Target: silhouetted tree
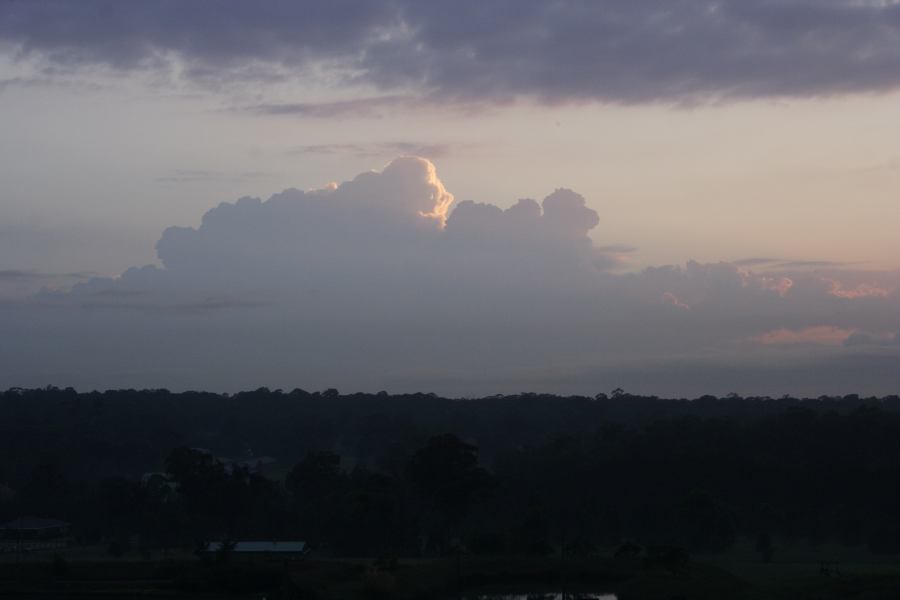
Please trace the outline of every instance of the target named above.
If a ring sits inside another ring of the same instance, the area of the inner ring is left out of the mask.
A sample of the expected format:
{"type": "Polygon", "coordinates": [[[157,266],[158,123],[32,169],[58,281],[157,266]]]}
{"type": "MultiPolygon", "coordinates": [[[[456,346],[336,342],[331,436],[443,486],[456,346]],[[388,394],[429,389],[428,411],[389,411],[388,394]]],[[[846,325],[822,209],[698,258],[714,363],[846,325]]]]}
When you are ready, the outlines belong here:
{"type": "Polygon", "coordinates": [[[286,476],[285,482],[287,489],[299,497],[312,498],[320,497],[332,491],[339,482],[341,477],[340,465],[341,457],[330,451],[309,452],[299,463],[298,462],[286,476]]]}
{"type": "Polygon", "coordinates": [[[772,561],[774,554],[774,547],[771,535],[767,532],[761,532],[757,537],[755,548],[764,562],[768,563],[772,561]]]}
{"type": "Polygon", "coordinates": [[[478,449],[473,445],[467,444],[451,433],[430,438],[426,445],[414,454],[410,462],[408,470],[410,479],[428,501],[435,507],[449,517],[456,519],[465,514],[472,502],[478,495],[486,490],[490,480],[488,473],[478,465],[478,449]]]}
{"type": "Polygon", "coordinates": [[[736,534],[733,524],[732,517],[726,508],[708,493],[704,492],[693,492],[682,504],[680,510],[680,517],[691,549],[697,551],[721,551],[731,546],[734,542],[736,534]]]}

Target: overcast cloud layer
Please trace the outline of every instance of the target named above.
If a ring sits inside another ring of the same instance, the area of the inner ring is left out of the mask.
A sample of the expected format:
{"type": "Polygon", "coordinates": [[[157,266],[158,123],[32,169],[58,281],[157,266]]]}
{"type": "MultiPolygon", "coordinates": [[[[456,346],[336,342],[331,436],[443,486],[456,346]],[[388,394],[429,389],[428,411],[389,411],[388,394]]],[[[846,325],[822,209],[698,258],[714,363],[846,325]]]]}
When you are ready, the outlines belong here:
{"type": "Polygon", "coordinates": [[[462,395],[527,390],[594,392],[622,385],[666,395],[694,392],[794,393],[891,392],[900,384],[897,363],[900,352],[900,275],[753,259],[750,265],[692,263],[621,274],[615,269],[622,247],[595,245],[587,235],[601,219],[574,190],[554,190],[541,201],[523,199],[504,211],[491,204],[455,201],[428,160],[410,157],[397,159],[380,172],[368,172],[342,184],[306,192],[291,188],[264,201],[248,197],[210,209],[198,228],[168,228],[156,246],[162,265],[131,269],[118,278],[92,278],[65,292],[48,292],[0,307],[5,343],[0,346],[0,385],[74,385],[78,387],[162,387],[232,390],[258,386],[407,391],[416,389],[462,395]]]}
{"type": "Polygon", "coordinates": [[[336,0],[328,2],[271,1],[262,3],[221,0],[118,2],[114,0],[1,0],[0,5],[0,38],[16,56],[43,61],[51,67],[105,65],[120,69],[174,69],[178,76],[211,85],[229,80],[316,77],[343,85],[361,84],[439,102],[499,102],[522,96],[544,101],[687,102],[767,97],[803,97],[893,90],[900,84],[900,4],[890,0],[604,0],[517,0],[438,2],[411,0],[336,0]]]}

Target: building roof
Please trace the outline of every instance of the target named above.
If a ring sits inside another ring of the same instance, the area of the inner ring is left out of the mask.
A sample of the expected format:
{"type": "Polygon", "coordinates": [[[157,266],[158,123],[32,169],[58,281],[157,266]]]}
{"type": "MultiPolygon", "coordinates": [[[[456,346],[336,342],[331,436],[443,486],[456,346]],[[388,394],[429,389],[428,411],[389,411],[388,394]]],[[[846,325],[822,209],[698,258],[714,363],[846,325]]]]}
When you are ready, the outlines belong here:
{"type": "Polygon", "coordinates": [[[40,530],[53,529],[67,527],[70,523],[55,519],[32,517],[22,517],[0,525],[0,529],[9,530],[40,530]]]}
{"type": "MultiPolygon", "coordinates": [[[[307,548],[306,542],[300,541],[283,541],[279,542],[265,541],[240,541],[235,543],[232,552],[239,553],[304,553],[307,548]]],[[[224,542],[210,542],[206,548],[206,552],[216,552],[221,550],[223,546],[224,542]]]]}

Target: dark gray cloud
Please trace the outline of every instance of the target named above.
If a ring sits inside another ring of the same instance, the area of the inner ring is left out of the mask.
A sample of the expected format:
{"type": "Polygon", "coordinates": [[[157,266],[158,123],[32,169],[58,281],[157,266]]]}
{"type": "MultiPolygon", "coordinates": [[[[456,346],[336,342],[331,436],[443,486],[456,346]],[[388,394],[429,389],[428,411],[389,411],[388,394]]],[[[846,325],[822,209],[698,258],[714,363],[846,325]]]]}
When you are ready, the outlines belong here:
{"type": "Polygon", "coordinates": [[[50,273],[33,270],[7,269],[0,269],[0,283],[7,282],[24,282],[45,281],[57,279],[78,280],[84,280],[96,276],[96,274],[88,272],[56,273],[50,273]]]}
{"type": "Polygon", "coordinates": [[[589,236],[602,219],[577,192],[560,187],[540,201],[524,198],[505,210],[489,203],[455,202],[429,161],[408,156],[346,182],[314,191],[286,190],[264,201],[248,197],[210,209],[197,227],[167,228],[156,245],[161,265],[129,269],[117,278],[92,278],[65,292],[44,292],[26,301],[0,306],[0,325],[11,344],[0,345],[0,387],[43,381],[58,384],[194,387],[234,390],[253,386],[408,390],[423,389],[447,393],[485,393],[526,389],[589,392],[640,379],[643,391],[674,394],[687,390],[773,393],[771,389],[825,393],[837,374],[872,357],[866,389],[888,392],[897,375],[884,367],[900,359],[900,272],[875,273],[842,268],[759,271],[731,263],[669,265],[628,273],[614,272],[615,256],[632,249],[619,244],[595,244],[589,236]],[[813,391],[807,375],[827,366],[830,375],[813,391]],[[742,383],[765,372],[772,376],[749,388],[742,383]]]}
{"type": "Polygon", "coordinates": [[[56,63],[64,65],[105,64],[120,68],[155,66],[165,62],[167,53],[174,53],[185,59],[188,68],[201,78],[216,70],[245,69],[251,63],[302,66],[313,60],[352,57],[359,54],[397,21],[397,10],[391,3],[378,0],[337,0],[325,3],[275,0],[261,4],[251,4],[237,0],[201,0],[186,3],[178,0],[161,0],[154,2],[123,3],[112,0],[90,0],[75,3],[64,0],[3,0],[0,4],[0,33],[3,39],[20,45],[21,52],[45,54],[56,63]]]}
{"type": "MultiPolygon", "coordinates": [[[[410,91],[433,102],[498,102],[524,95],[541,101],[692,102],[783,96],[800,97],[893,90],[900,82],[900,6],[896,2],[869,0],[577,0],[463,0],[453,3],[415,0],[338,0],[327,3],[282,1],[248,3],[236,0],[159,1],[142,3],[107,0],[5,0],[0,3],[0,38],[17,46],[19,55],[44,57],[59,65],[105,64],[124,69],[160,67],[177,57],[183,63],[186,77],[211,83],[232,77],[253,78],[292,77],[312,66],[325,69],[332,81],[371,84],[387,92],[410,91]]],[[[327,106],[307,104],[259,107],[267,112],[321,115],[360,110],[361,100],[327,106]]]]}
{"type": "Polygon", "coordinates": [[[244,111],[263,115],[310,117],[315,118],[372,117],[380,117],[400,111],[414,109],[423,104],[423,99],[410,96],[391,95],[327,102],[293,103],[263,103],[243,108],[244,111]]]}

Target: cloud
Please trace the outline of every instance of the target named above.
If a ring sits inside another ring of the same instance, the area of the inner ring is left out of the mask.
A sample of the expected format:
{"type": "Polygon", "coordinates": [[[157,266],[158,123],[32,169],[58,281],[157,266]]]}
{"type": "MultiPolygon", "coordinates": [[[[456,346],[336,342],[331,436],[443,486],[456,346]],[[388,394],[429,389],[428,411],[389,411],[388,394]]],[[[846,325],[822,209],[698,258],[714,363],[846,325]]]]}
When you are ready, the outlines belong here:
{"type": "Polygon", "coordinates": [[[662,296],[663,301],[667,303],[671,304],[679,309],[690,310],[690,306],[680,301],[675,295],[670,292],[664,292],[662,296]]]}
{"type": "Polygon", "coordinates": [[[448,156],[462,149],[471,149],[473,144],[439,143],[420,143],[408,141],[394,141],[392,142],[368,143],[341,143],[315,144],[296,146],[288,151],[288,155],[352,155],[365,158],[380,157],[391,157],[400,155],[425,157],[431,160],[448,156]]]}
{"type": "Polygon", "coordinates": [[[348,57],[361,52],[398,18],[393,4],[371,0],[344,0],[314,5],[277,0],[262,6],[251,6],[237,0],[215,1],[203,0],[186,4],[175,0],[164,0],[150,4],[124,4],[108,0],[91,0],[76,4],[61,0],[32,1],[7,0],[0,5],[0,37],[19,46],[22,53],[44,53],[56,63],[64,65],[106,63],[118,68],[134,68],[152,66],[165,62],[169,53],[185,58],[188,68],[203,77],[208,70],[245,68],[250,63],[281,63],[297,66],[321,58],[348,57]]]}
{"type": "Polygon", "coordinates": [[[0,94],[9,91],[48,88],[62,88],[77,91],[99,91],[103,89],[103,86],[97,83],[75,79],[70,79],[63,77],[55,77],[47,74],[42,76],[20,77],[13,77],[0,79],[0,94]]]}
{"type": "Polygon", "coordinates": [[[638,251],[637,247],[625,244],[608,244],[597,248],[601,251],[618,254],[630,254],[638,251]]]}
{"type": "Polygon", "coordinates": [[[152,257],[152,238],[143,244],[134,242],[141,239],[140,233],[128,228],[119,229],[96,223],[83,224],[67,222],[64,227],[54,227],[19,221],[11,217],[0,226],[0,270],[7,271],[5,278],[0,278],[0,298],[31,294],[45,287],[70,287],[73,280],[84,279],[101,274],[119,273],[137,261],[144,262],[152,257]],[[111,247],[124,248],[119,252],[110,252],[111,247]]]}
{"type": "Polygon", "coordinates": [[[804,261],[783,261],[777,264],[777,268],[788,269],[813,269],[832,268],[841,266],[841,263],[832,261],[816,260],[806,260],[804,261]]]}
{"type": "Polygon", "coordinates": [[[766,267],[780,262],[780,259],[760,257],[754,257],[752,258],[746,258],[733,261],[733,264],[743,267],[766,267]]]}
{"type": "Polygon", "coordinates": [[[761,257],[752,257],[733,261],[734,264],[738,266],[777,271],[823,269],[835,269],[848,266],[848,263],[826,260],[789,260],[777,258],[761,257]]]}
{"type": "Polygon", "coordinates": [[[847,347],[893,346],[900,345],[900,333],[893,333],[887,332],[877,333],[873,333],[857,331],[848,336],[842,344],[847,347]]]}
{"type": "Polygon", "coordinates": [[[15,344],[0,345],[0,385],[61,384],[193,387],[231,390],[253,386],[408,390],[423,389],[453,394],[540,389],[587,392],[616,386],[616,374],[643,372],[643,390],[672,395],[701,384],[684,380],[687,372],[726,385],[722,372],[769,373],[787,387],[791,364],[809,374],[816,364],[841,365],[872,353],[869,387],[887,391],[895,379],[883,354],[900,353],[900,345],[873,343],[900,331],[900,274],[830,269],[756,273],[744,264],[691,262],[619,273],[613,256],[633,250],[621,244],[594,244],[591,235],[602,219],[577,192],[562,187],[537,200],[525,198],[504,209],[490,203],[457,202],[428,159],[404,157],[345,182],[310,191],[288,189],[267,199],[245,198],[210,209],[197,227],[170,227],[155,246],[161,266],[133,267],[116,278],[91,278],[66,292],[46,291],[27,300],[0,307],[0,325],[15,344]]]}
{"type": "Polygon", "coordinates": [[[371,117],[381,117],[401,110],[419,108],[423,103],[422,99],[408,96],[395,95],[383,96],[326,102],[296,103],[264,103],[243,108],[248,112],[265,115],[309,117],[316,118],[371,117]]]}
{"type": "Polygon", "coordinates": [[[781,328],[753,337],[752,341],[765,345],[797,345],[802,344],[825,345],[835,345],[846,344],[850,336],[857,335],[853,331],[832,326],[817,326],[796,330],[781,328]]]}
{"type": "Polygon", "coordinates": [[[0,93],[10,89],[39,87],[43,85],[52,85],[52,82],[39,78],[11,77],[11,78],[0,79],[0,93]]]}
{"type": "Polygon", "coordinates": [[[68,290],[72,285],[89,279],[97,275],[93,273],[83,273],[79,272],[65,273],[54,273],[31,269],[0,269],[0,303],[16,302],[29,297],[42,290],[68,290]]]}
{"type": "MultiPolygon", "coordinates": [[[[522,96],[549,103],[574,101],[691,103],[753,98],[830,96],[835,94],[890,91],[900,84],[900,4],[887,0],[613,0],[605,2],[522,0],[435,2],[412,0],[343,0],[316,4],[280,1],[251,5],[237,0],[180,2],[124,3],[107,0],[8,0],[0,4],[0,40],[12,45],[19,56],[39,58],[67,68],[98,64],[120,69],[169,69],[195,81],[217,85],[230,79],[316,78],[349,87],[363,85],[380,90],[390,102],[408,94],[435,103],[504,102],[522,96]]],[[[377,99],[331,104],[260,105],[257,111],[332,116],[376,108],[385,100],[377,99]]]]}
{"type": "Polygon", "coordinates": [[[0,281],[20,282],[18,281],[28,282],[37,280],[60,279],[88,279],[96,275],[88,272],[56,273],[50,273],[33,270],[9,269],[0,269],[0,281]]]}
{"type": "Polygon", "coordinates": [[[22,281],[31,281],[41,276],[34,271],[10,269],[6,270],[0,270],[0,281],[11,281],[15,282],[22,281]]]}
{"type": "Polygon", "coordinates": [[[227,173],[223,172],[198,169],[176,169],[171,173],[157,178],[156,181],[162,183],[189,183],[215,181],[235,182],[260,180],[272,177],[272,173],[257,171],[250,171],[239,173],[227,173]]]}
{"type": "Polygon", "coordinates": [[[58,273],[45,272],[32,269],[0,269],[0,299],[27,296],[41,289],[68,288],[74,283],[96,277],[95,273],[84,272],[58,273]]]}

